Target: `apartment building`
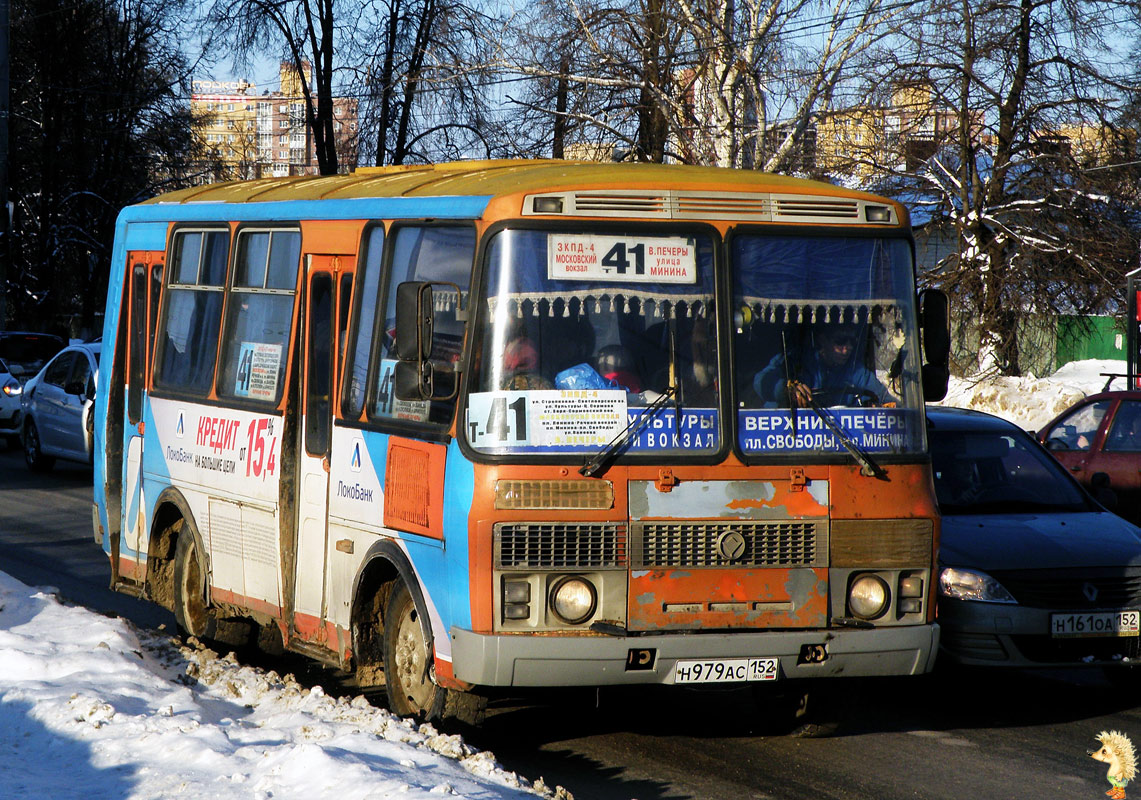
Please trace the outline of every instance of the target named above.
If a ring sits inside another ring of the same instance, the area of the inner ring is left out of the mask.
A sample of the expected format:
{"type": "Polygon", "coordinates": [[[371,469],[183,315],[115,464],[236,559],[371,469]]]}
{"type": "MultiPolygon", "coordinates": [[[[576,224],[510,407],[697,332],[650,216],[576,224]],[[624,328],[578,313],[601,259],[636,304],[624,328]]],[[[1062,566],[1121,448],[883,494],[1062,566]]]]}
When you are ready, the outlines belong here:
{"type": "MultiPolygon", "coordinates": [[[[290,62],[283,62],[280,66],[278,91],[257,93],[255,85],[247,81],[220,82],[209,80],[194,80],[191,101],[193,134],[204,182],[262,177],[319,174],[312,132],[307,124],[301,76],[290,62]]],[[[343,172],[356,165],[358,122],[357,100],[352,98],[334,98],[334,127],[339,164],[343,172]]],[[[311,86],[309,64],[304,64],[306,81],[311,86]]]]}

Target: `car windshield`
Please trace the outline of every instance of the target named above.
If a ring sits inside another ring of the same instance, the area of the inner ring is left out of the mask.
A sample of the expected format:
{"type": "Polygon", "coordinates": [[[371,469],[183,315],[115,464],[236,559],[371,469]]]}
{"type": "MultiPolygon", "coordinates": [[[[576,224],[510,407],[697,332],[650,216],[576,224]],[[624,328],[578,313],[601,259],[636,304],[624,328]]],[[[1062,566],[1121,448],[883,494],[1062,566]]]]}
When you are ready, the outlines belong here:
{"type": "Polygon", "coordinates": [[[941,512],[948,515],[1035,512],[1058,512],[1091,510],[1087,497],[1068,477],[1061,466],[1031,440],[1019,434],[996,431],[947,431],[935,428],[929,431],[935,488],[941,512]]]}
{"type": "Polygon", "coordinates": [[[748,456],[845,450],[839,430],[865,452],[892,454],[923,452],[924,441],[911,248],[905,240],[846,236],[820,237],[786,234],[736,234],[731,240],[734,333],[733,354],[738,406],[738,446],[748,456]]]}

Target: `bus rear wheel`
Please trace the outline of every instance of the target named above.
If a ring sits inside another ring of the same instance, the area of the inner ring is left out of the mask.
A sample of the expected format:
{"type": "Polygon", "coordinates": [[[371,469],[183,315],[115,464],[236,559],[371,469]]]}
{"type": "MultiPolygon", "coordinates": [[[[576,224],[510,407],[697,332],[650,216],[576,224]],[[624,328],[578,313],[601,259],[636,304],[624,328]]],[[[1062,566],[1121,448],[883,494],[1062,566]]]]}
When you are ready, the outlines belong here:
{"type": "Polygon", "coordinates": [[[216,631],[216,619],[208,608],[205,593],[205,568],[195,537],[185,533],[178,537],[175,554],[174,575],[174,611],[177,624],[180,630],[186,634],[200,638],[212,638],[216,631]]]}
{"type": "Polygon", "coordinates": [[[386,691],[390,710],[402,716],[412,716],[425,721],[437,720],[442,717],[448,690],[436,684],[433,678],[433,653],[431,642],[409,589],[402,581],[398,581],[390,594],[384,618],[384,664],[386,691]]]}

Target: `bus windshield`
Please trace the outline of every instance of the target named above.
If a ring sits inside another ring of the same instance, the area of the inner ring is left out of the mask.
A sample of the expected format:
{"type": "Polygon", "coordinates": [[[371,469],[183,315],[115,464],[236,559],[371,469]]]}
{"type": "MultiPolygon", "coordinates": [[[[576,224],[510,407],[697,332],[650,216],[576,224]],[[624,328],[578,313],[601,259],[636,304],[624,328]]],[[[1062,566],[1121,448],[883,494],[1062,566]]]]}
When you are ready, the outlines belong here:
{"type": "Polygon", "coordinates": [[[490,242],[484,279],[487,290],[464,429],[469,445],[484,453],[596,453],[634,424],[636,431],[624,448],[627,453],[711,454],[721,447],[714,294],[714,240],[707,232],[615,230],[592,232],[510,229],[495,234],[490,242]]]}
{"type": "Polygon", "coordinates": [[[901,239],[737,234],[729,246],[734,284],[734,366],[738,403],[738,446],[745,455],[843,451],[840,432],[864,452],[897,454],[922,452],[924,445],[918,335],[912,322],[915,318],[912,256],[909,243],[901,239]]]}

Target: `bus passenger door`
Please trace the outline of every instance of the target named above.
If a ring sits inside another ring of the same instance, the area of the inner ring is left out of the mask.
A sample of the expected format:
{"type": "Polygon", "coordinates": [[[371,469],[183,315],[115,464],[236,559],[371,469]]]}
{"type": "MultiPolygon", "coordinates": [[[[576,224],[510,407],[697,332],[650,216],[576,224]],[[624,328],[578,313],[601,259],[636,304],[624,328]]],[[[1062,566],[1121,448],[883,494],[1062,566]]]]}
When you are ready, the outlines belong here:
{"type": "Polygon", "coordinates": [[[343,257],[307,256],[309,263],[303,321],[300,443],[298,473],[297,545],[296,549],[293,630],[304,639],[324,643],[327,638],[324,576],[328,551],[327,543],[333,403],[337,364],[335,344],[339,293],[336,288],[343,257]]]}
{"type": "MultiPolygon", "coordinates": [[[[153,311],[157,309],[157,304],[162,267],[161,263],[134,263],[130,273],[128,318],[127,367],[127,425],[125,431],[125,477],[123,499],[123,544],[129,553],[136,553],[146,544],[144,496],[142,487],[143,447],[145,428],[143,421],[143,402],[146,383],[149,334],[154,321],[153,311]]],[[[135,578],[141,580],[141,574],[135,578]]]]}

